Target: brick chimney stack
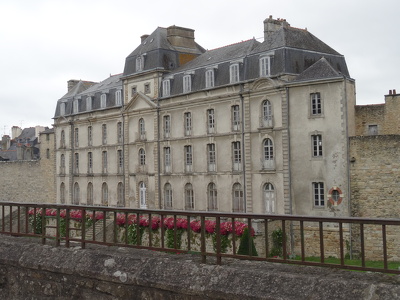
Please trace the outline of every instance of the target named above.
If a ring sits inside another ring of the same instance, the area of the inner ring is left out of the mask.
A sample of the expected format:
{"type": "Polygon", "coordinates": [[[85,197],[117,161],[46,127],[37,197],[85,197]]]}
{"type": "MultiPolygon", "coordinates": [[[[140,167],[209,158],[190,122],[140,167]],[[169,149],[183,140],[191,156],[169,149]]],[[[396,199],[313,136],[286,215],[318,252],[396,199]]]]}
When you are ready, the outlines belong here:
{"type": "Polygon", "coordinates": [[[167,28],[167,38],[168,40],[173,46],[178,47],[188,48],[195,49],[196,47],[194,35],[194,30],[192,29],[180,27],[174,25],[167,28]]]}
{"type": "Polygon", "coordinates": [[[275,18],[274,20],[271,14],[269,17],[270,18],[265,19],[264,22],[264,40],[266,40],[268,36],[276,31],[281,28],[286,28],[290,26],[290,24],[284,19],[279,18],[275,20],[275,18]]]}
{"type": "Polygon", "coordinates": [[[68,92],[72,89],[73,89],[76,84],[78,84],[79,80],[76,80],[72,79],[67,82],[68,86],[68,92]]]}

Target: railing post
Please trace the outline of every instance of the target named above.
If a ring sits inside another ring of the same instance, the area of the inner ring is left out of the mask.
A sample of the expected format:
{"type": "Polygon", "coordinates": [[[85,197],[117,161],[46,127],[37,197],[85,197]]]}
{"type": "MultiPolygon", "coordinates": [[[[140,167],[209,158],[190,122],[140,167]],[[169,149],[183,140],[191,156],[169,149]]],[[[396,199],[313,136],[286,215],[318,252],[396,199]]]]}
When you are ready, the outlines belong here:
{"type": "Polygon", "coordinates": [[[283,255],[283,259],[286,260],[287,258],[287,249],[286,232],[286,228],[285,224],[286,226],[285,220],[282,220],[282,233],[283,255]]]}
{"type": "Polygon", "coordinates": [[[248,252],[250,257],[253,256],[253,251],[252,247],[253,243],[252,244],[251,228],[252,230],[251,218],[248,218],[247,222],[248,228],[248,252]]]}
{"type": "Polygon", "coordinates": [[[344,263],[344,246],[343,241],[344,243],[343,238],[343,223],[341,222],[339,222],[339,229],[340,245],[340,256],[341,264],[343,267],[344,263]]]}
{"type": "Polygon", "coordinates": [[[84,249],[85,249],[86,242],[85,244],[86,236],[86,212],[85,208],[82,208],[81,213],[82,214],[81,217],[82,226],[81,227],[82,230],[81,235],[81,248],[84,249]]]}
{"type": "Polygon", "coordinates": [[[68,249],[70,246],[70,240],[69,242],[70,234],[70,208],[66,208],[65,224],[66,228],[65,244],[68,249]]]}
{"type": "Polygon", "coordinates": [[[232,241],[233,255],[236,255],[236,232],[235,223],[235,219],[233,216],[231,220],[232,224],[232,241]]]}
{"type": "Polygon", "coordinates": [[[205,233],[205,217],[203,214],[201,217],[201,247],[202,263],[206,263],[206,250],[205,233]]]}
{"type": "Polygon", "coordinates": [[[46,208],[44,207],[42,208],[41,219],[42,235],[42,243],[43,245],[46,244],[46,208]]]}
{"type": "Polygon", "coordinates": [[[268,259],[269,255],[269,247],[268,230],[269,232],[268,227],[268,219],[264,219],[264,234],[265,250],[265,258],[268,259]]]}
{"type": "Polygon", "coordinates": [[[364,240],[364,225],[362,222],[360,225],[360,237],[361,249],[361,253],[362,267],[365,268],[365,257],[364,240]]]}
{"type": "Polygon", "coordinates": [[[383,224],[382,227],[382,235],[383,249],[384,265],[384,269],[386,270],[388,269],[387,252],[387,244],[386,229],[386,225],[383,224]]]}
{"type": "Polygon", "coordinates": [[[323,263],[324,263],[324,244],[323,227],[323,223],[321,220],[319,223],[319,228],[320,244],[320,262],[323,263]]]}
{"type": "Polygon", "coordinates": [[[12,205],[10,205],[9,209],[10,213],[9,211],[10,221],[9,228],[9,232],[12,233],[12,227],[13,223],[12,223],[13,221],[12,212],[13,214],[12,209],[12,205]]]}
{"type": "Polygon", "coordinates": [[[216,237],[216,246],[217,264],[220,265],[221,265],[222,262],[221,257],[221,239],[220,222],[220,218],[218,215],[216,218],[216,227],[215,231],[216,237]]]}
{"type": "Polygon", "coordinates": [[[20,231],[20,220],[21,222],[20,217],[20,207],[18,204],[17,209],[17,220],[18,218],[17,227],[17,232],[19,235],[20,231]]]}
{"type": "Polygon", "coordinates": [[[305,260],[305,252],[304,235],[304,221],[300,221],[300,231],[301,247],[301,261],[304,262],[305,260]]]}

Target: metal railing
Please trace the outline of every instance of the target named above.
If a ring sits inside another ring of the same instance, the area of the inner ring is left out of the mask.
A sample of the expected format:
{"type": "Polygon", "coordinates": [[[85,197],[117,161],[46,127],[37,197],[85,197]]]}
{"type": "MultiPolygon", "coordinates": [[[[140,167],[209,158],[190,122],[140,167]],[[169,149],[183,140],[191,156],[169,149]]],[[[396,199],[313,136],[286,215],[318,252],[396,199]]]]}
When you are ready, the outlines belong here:
{"type": "Polygon", "coordinates": [[[315,266],[323,266],[346,269],[400,274],[400,220],[394,219],[340,218],[283,215],[270,215],[161,210],[134,209],[111,207],[0,202],[0,233],[15,236],[39,237],[43,244],[51,240],[58,246],[63,245],[70,247],[71,243],[79,243],[82,248],[89,244],[139,248],[176,253],[188,253],[200,255],[203,263],[210,257],[214,257],[217,264],[221,264],[223,258],[235,258],[315,266]]]}

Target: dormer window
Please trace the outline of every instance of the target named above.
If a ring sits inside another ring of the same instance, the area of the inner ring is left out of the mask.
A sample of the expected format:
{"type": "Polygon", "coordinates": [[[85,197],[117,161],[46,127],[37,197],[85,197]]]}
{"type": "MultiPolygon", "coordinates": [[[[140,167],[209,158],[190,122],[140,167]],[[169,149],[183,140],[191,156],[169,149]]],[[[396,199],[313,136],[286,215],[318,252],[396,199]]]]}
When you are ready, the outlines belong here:
{"type": "Polygon", "coordinates": [[[162,84],[163,92],[163,96],[166,97],[170,96],[170,80],[168,79],[164,80],[163,80],[162,84]]]}
{"type": "Polygon", "coordinates": [[[78,100],[74,100],[73,103],[73,113],[75,113],[75,114],[79,112],[79,104],[78,100]]]}
{"type": "Polygon", "coordinates": [[[106,94],[102,94],[100,100],[100,108],[106,108],[106,98],[107,100],[106,94]]]}
{"type": "Polygon", "coordinates": [[[60,105],[60,114],[61,116],[65,115],[65,102],[62,102],[60,105]]]}
{"type": "Polygon", "coordinates": [[[206,71],[205,76],[206,84],[206,88],[210,88],[214,87],[214,69],[210,69],[206,71]]]}
{"type": "Polygon", "coordinates": [[[86,110],[88,111],[92,110],[92,97],[88,96],[86,99],[86,110]]]}
{"type": "Polygon", "coordinates": [[[136,60],[136,72],[142,71],[143,70],[144,62],[144,57],[141,55],[137,57],[136,60]]]}
{"type": "Polygon", "coordinates": [[[184,75],[183,80],[183,93],[186,93],[191,92],[191,75],[184,75]]]}
{"type": "Polygon", "coordinates": [[[122,104],[122,95],[121,90],[117,90],[115,93],[115,100],[116,106],[121,106],[122,104]]]}
{"type": "Polygon", "coordinates": [[[270,75],[270,56],[263,56],[265,57],[261,57],[259,61],[260,69],[260,77],[269,77],[270,75]]]}
{"type": "Polygon", "coordinates": [[[230,65],[230,83],[235,83],[239,82],[239,63],[235,63],[230,65]]]}

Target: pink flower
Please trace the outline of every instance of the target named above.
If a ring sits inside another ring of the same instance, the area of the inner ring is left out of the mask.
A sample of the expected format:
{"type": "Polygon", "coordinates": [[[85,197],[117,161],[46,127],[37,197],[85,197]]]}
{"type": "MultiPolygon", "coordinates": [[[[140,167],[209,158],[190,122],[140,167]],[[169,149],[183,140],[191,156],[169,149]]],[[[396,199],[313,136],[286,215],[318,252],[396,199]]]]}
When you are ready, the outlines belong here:
{"type": "Polygon", "coordinates": [[[190,226],[192,230],[193,231],[197,233],[200,233],[201,231],[201,222],[198,220],[194,220],[190,222],[190,226]]]}

